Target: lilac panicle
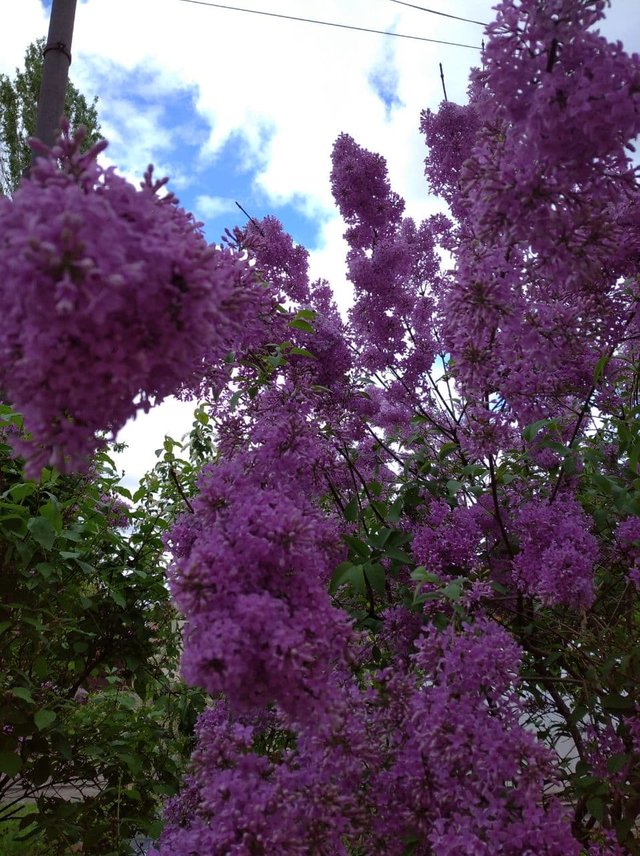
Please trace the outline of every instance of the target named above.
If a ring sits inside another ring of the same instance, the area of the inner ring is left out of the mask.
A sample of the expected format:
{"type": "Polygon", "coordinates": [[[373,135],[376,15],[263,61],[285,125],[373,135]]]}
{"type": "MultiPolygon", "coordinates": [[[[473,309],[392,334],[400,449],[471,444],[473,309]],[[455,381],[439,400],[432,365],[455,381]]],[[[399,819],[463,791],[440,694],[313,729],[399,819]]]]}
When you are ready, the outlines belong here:
{"type": "Polygon", "coordinates": [[[97,432],[116,433],[138,410],[145,410],[190,381],[204,358],[220,357],[239,330],[250,303],[250,272],[237,256],[208,245],[196,221],[179,206],[174,196],[159,194],[166,181],[155,181],[150,167],[139,190],[96,160],[105,142],[82,154],[80,133],[73,137],[64,134],[52,151],[45,150],[12,198],[0,198],[0,253],[3,275],[0,291],[0,389],[24,417],[27,438],[17,439],[14,446],[26,457],[29,473],[37,477],[42,465],[52,465],[61,470],[83,470],[99,442],[97,432]]]}

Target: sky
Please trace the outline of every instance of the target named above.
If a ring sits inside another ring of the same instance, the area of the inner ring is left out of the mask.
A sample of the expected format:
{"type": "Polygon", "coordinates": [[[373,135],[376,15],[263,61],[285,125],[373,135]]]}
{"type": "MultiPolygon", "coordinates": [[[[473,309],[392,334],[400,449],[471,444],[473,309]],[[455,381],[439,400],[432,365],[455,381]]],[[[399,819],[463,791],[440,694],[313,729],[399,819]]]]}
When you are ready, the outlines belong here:
{"type": "MultiPolygon", "coordinates": [[[[150,162],[164,176],[184,207],[203,222],[208,241],[218,243],[225,229],[247,222],[236,201],[255,219],[275,214],[295,240],[310,251],[311,276],[329,279],[342,309],[349,305],[350,291],[345,276],[344,227],[333,203],[329,183],[331,145],[342,131],[386,158],[392,187],[406,200],[406,213],[419,220],[438,209],[423,180],[424,141],[418,130],[421,110],[436,109],[444,97],[439,67],[442,63],[448,99],[464,104],[469,70],[480,63],[483,26],[434,14],[438,11],[485,23],[493,19],[492,0],[411,0],[416,8],[391,0],[232,0],[222,4],[287,16],[295,16],[412,36],[386,36],[212,6],[184,0],[78,0],[72,50],[71,80],[90,99],[97,95],[102,132],[110,144],[105,156],[130,180],[137,182],[150,162]],[[469,47],[438,44],[421,39],[455,42],[469,47]]],[[[152,464],[165,432],[179,438],[190,427],[190,407],[170,402],[129,424],[119,436],[131,449],[117,459],[131,485],[152,464]]],[[[27,44],[47,33],[50,2],[39,0],[0,0],[4,33],[0,48],[0,73],[12,74],[22,62],[27,44]]],[[[627,51],[640,51],[640,1],[615,0],[601,29],[608,38],[622,41],[627,51]]]]}

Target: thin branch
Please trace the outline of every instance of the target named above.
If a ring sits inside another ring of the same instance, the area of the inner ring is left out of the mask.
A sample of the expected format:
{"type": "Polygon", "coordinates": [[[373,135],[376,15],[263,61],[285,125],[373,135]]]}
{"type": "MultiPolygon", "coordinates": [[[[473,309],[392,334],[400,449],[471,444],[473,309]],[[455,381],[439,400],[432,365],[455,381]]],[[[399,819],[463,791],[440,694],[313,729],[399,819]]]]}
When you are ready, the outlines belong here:
{"type": "Polygon", "coordinates": [[[181,497],[185,503],[190,512],[190,513],[194,514],[194,510],[192,505],[190,501],[180,483],[177,475],[173,466],[169,464],[169,473],[181,497]]]}

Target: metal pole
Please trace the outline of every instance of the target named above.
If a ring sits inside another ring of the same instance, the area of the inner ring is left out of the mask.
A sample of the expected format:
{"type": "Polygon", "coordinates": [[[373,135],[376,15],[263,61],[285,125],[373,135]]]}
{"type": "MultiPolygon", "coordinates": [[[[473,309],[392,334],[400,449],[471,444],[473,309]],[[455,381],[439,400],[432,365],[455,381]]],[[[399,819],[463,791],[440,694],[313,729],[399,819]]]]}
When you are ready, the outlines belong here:
{"type": "Polygon", "coordinates": [[[53,0],[47,42],[43,51],[43,63],[41,83],[38,104],[35,136],[48,146],[52,146],[60,127],[60,120],[64,113],[65,96],[68,79],[68,71],[71,61],[71,48],[76,5],[76,0],[53,0]]]}

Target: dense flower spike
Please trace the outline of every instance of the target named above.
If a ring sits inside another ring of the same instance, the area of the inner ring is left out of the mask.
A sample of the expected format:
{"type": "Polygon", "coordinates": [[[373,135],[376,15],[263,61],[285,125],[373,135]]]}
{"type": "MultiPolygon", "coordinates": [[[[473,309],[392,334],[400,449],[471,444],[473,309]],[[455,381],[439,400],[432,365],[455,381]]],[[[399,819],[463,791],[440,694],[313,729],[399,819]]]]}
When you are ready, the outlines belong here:
{"type": "Polygon", "coordinates": [[[418,642],[418,652],[404,666],[417,666],[418,681],[399,664],[376,676],[377,692],[343,684],[332,718],[287,732],[272,714],[237,719],[220,702],[201,717],[191,776],[182,795],[167,808],[167,828],[161,840],[159,854],[226,853],[348,854],[358,847],[364,853],[404,854],[408,845],[418,855],[498,852],[516,856],[527,852],[563,856],[579,853],[577,842],[572,842],[560,803],[550,798],[542,805],[541,780],[551,773],[550,757],[520,724],[523,711],[513,691],[519,664],[519,650],[507,633],[484,619],[460,633],[427,631],[418,642]],[[256,751],[262,744],[268,753],[256,751]]]}
{"type": "MultiPolygon", "coordinates": [[[[540,781],[550,773],[550,758],[521,725],[522,710],[513,690],[519,665],[519,650],[507,633],[491,622],[481,620],[459,632],[428,630],[418,642],[414,660],[423,678],[406,699],[401,721],[393,728],[387,723],[395,754],[394,762],[376,777],[372,793],[377,796],[375,827],[379,834],[378,847],[366,852],[382,852],[401,856],[409,843],[414,844],[416,853],[449,856],[460,853],[551,854],[579,854],[578,842],[572,842],[561,806],[551,799],[545,809],[541,804],[540,781]]],[[[388,690],[398,700],[406,689],[392,672],[387,676],[388,690]]]]}
{"type": "Polygon", "coordinates": [[[426,170],[432,187],[443,195],[460,221],[455,282],[442,305],[446,342],[456,362],[458,379],[469,393],[501,396],[523,425],[573,406],[566,398],[587,397],[598,358],[629,335],[630,316],[617,278],[635,274],[639,236],[637,212],[640,204],[634,171],[626,149],[640,130],[640,57],[625,54],[620,44],[611,45],[588,28],[602,16],[604,3],[525,0],[518,3],[507,0],[499,5],[497,20],[490,26],[483,70],[476,72],[471,91],[472,103],[464,109],[445,103],[438,114],[426,114],[422,123],[431,149],[426,170]],[[443,141],[449,141],[449,155],[442,156],[443,141]]]}
{"type": "Polygon", "coordinates": [[[181,610],[187,617],[183,671],[188,681],[200,684],[213,695],[223,691],[236,711],[254,711],[276,701],[293,721],[304,721],[332,704],[331,673],[346,657],[346,647],[352,632],[347,617],[331,605],[325,586],[332,567],[341,559],[334,526],[322,517],[308,499],[313,495],[314,469],[321,454],[301,419],[291,413],[280,416],[274,436],[271,426],[261,425],[252,436],[260,451],[239,454],[203,470],[193,518],[174,531],[170,544],[177,557],[172,573],[172,591],[181,610]]]}
{"type": "Polygon", "coordinates": [[[480,126],[480,119],[477,101],[463,106],[445,100],[437,113],[428,110],[423,113],[421,119],[421,129],[425,136],[429,149],[429,154],[425,161],[425,173],[431,191],[445,200],[456,217],[461,218],[464,214],[464,202],[461,193],[461,185],[462,169],[465,162],[471,155],[480,126]]]}
{"type": "Polygon", "coordinates": [[[189,382],[205,358],[221,356],[239,331],[250,304],[250,272],[237,256],[208,246],[196,222],[168,195],[159,194],[165,182],[154,180],[150,168],[139,190],[96,161],[104,143],[81,155],[80,136],[63,138],[51,152],[45,151],[12,198],[0,198],[0,253],[3,275],[0,297],[0,385],[8,398],[24,415],[25,428],[32,438],[15,444],[28,460],[30,472],[36,476],[44,463],[62,470],[83,469],[97,444],[96,431],[117,432],[127,419],[189,382]]]}
{"type": "Polygon", "coordinates": [[[273,288],[280,288],[286,296],[299,303],[305,303],[309,300],[308,251],[300,245],[294,246],[292,239],[283,229],[278,220],[270,215],[259,222],[251,220],[246,228],[244,240],[251,249],[260,277],[273,288]]]}
{"type": "Polygon", "coordinates": [[[513,575],[519,588],[546,603],[559,603],[576,608],[586,608],[590,606],[594,598],[593,570],[597,557],[597,541],[588,530],[589,522],[578,503],[569,498],[561,498],[552,504],[545,500],[535,500],[524,505],[520,508],[516,517],[514,528],[519,539],[519,551],[513,562],[513,575]]]}

